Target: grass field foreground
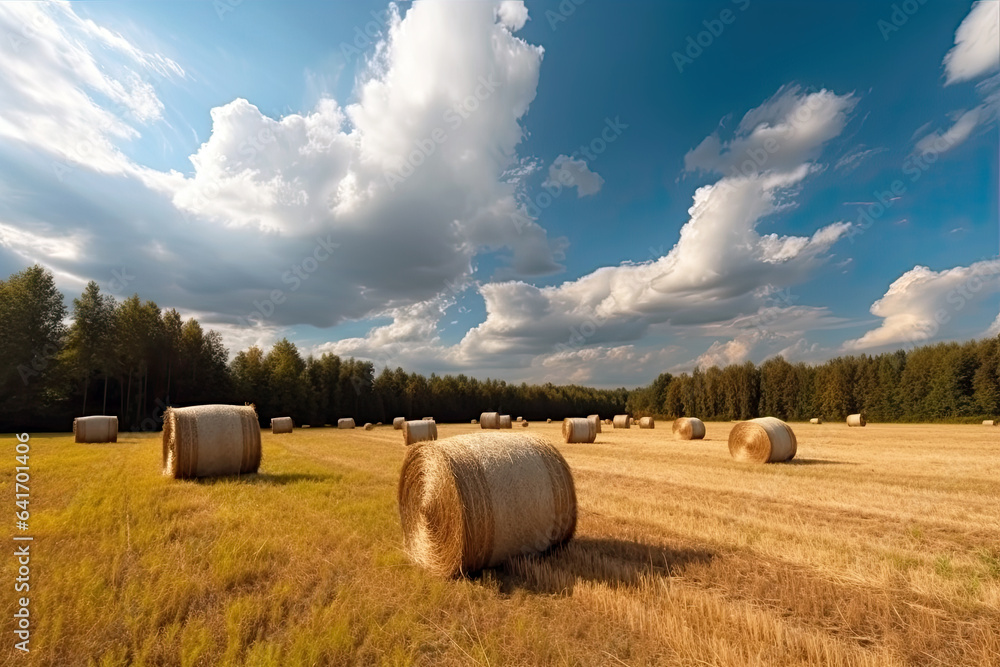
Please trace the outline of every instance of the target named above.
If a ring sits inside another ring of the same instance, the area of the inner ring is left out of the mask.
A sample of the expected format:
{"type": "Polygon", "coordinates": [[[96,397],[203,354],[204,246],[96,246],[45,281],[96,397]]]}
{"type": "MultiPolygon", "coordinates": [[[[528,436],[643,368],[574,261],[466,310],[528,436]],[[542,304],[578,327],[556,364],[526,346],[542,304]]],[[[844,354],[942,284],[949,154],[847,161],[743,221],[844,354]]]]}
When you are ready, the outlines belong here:
{"type": "MultiPolygon", "coordinates": [[[[606,428],[593,445],[564,445],[557,424],[532,423],[526,431],[545,435],[555,442],[573,469],[579,503],[578,535],[567,546],[465,579],[440,580],[411,565],[404,554],[394,493],[404,450],[401,433],[387,426],[366,430],[300,429],[289,435],[264,434],[260,475],[204,481],[173,481],[160,475],[160,434],[121,434],[118,444],[76,445],[68,434],[31,436],[31,654],[22,656],[8,639],[0,651],[4,665],[208,665],[474,664],[889,665],[1000,665],[1000,436],[984,426],[795,424],[799,455],[789,464],[755,465],[732,462],[725,442],[732,424],[708,423],[706,441],[674,442],[667,423],[650,430],[606,428]]],[[[2,436],[6,461],[0,473],[13,512],[14,436],[2,436]]],[[[478,430],[477,426],[440,424],[440,438],[478,430]]],[[[6,582],[14,581],[17,562],[8,555],[0,563],[6,582]]],[[[9,629],[16,598],[10,587],[2,602],[9,629]]]]}

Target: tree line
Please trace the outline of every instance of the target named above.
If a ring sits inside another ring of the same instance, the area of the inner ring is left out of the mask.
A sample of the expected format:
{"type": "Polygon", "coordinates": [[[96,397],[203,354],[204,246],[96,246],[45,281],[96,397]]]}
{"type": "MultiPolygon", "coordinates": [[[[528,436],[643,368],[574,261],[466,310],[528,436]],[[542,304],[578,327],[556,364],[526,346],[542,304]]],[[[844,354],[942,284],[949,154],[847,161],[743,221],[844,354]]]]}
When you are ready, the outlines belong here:
{"type": "Polygon", "coordinates": [[[512,384],[496,379],[479,380],[463,374],[427,377],[398,368],[377,370],[372,362],[326,354],[303,357],[295,344],[284,338],[266,352],[255,345],[236,354],[232,362],[219,334],[137,295],[119,301],[91,281],[68,310],[50,272],[36,265],[0,281],[0,430],[68,430],[75,416],[95,414],[117,415],[121,430],[157,430],[166,407],[212,403],[255,404],[263,426],[274,416],[291,416],[297,424],[326,425],[348,416],[359,422],[389,422],[397,415],[415,419],[430,415],[441,421],[466,421],[492,409],[532,421],[590,414],[675,417],[695,415],[705,420],[739,420],[768,415],[795,421],[818,417],[834,421],[859,411],[872,421],[976,420],[1000,416],[1000,339],[938,344],[877,355],[843,356],[818,365],[792,364],[780,357],[672,375],[664,372],[648,386],[635,389],[597,389],[581,386],[512,384]]]}
{"type": "Polygon", "coordinates": [[[372,362],[326,354],[303,357],[295,344],[283,338],[266,353],[256,345],[240,352],[231,360],[218,332],[204,329],[195,318],[184,320],[175,309],[165,310],[135,294],[119,302],[91,281],[68,310],[50,272],[36,265],[0,281],[0,430],[69,430],[75,416],[102,414],[118,416],[121,430],[157,430],[166,407],[217,403],[254,403],[263,426],[276,416],[291,416],[296,424],[325,425],[350,416],[358,422],[389,422],[398,415],[416,419],[430,415],[441,421],[467,421],[490,409],[535,420],[566,415],[623,413],[629,395],[625,389],[603,390],[580,386],[509,384],[502,380],[480,380],[463,375],[425,376],[398,368],[377,370],[372,362]]]}

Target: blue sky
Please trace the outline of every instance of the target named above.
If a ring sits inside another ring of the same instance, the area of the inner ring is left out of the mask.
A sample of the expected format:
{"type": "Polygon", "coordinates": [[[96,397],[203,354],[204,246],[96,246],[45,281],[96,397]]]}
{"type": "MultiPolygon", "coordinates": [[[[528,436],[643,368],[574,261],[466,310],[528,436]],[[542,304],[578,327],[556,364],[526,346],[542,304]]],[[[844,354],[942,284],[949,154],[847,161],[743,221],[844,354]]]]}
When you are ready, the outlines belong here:
{"type": "Polygon", "coordinates": [[[424,372],[463,372],[519,380],[636,386],[660,372],[774,356],[813,362],[846,353],[875,353],[926,342],[994,335],[999,331],[998,131],[1000,2],[925,3],[826,2],[572,2],[285,3],[221,0],[214,2],[4,3],[0,8],[0,50],[0,268],[6,275],[36,261],[51,268],[70,299],[92,278],[120,298],[135,292],[220,330],[231,351],[288,337],[310,353],[329,351],[424,372]]]}

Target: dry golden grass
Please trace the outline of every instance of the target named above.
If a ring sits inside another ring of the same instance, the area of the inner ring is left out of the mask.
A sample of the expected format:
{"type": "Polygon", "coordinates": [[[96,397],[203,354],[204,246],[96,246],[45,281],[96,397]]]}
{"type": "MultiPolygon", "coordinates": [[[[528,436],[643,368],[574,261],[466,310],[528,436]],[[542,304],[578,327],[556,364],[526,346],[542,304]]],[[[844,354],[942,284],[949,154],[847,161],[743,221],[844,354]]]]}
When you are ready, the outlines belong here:
{"type": "MultiPolygon", "coordinates": [[[[668,430],[605,430],[594,444],[563,444],[558,423],[531,426],[556,444],[574,470],[580,509],[577,538],[547,555],[527,557],[468,580],[442,580],[428,575],[406,560],[394,498],[403,452],[401,434],[388,426],[372,430],[303,429],[280,437],[264,432],[261,474],[242,479],[175,481],[161,477],[159,436],[122,434],[117,444],[75,445],[70,435],[32,437],[32,649],[29,660],[13,654],[11,634],[0,651],[3,664],[106,665],[577,664],[782,665],[1000,665],[1000,444],[993,429],[976,426],[793,424],[799,442],[797,458],[788,464],[739,464],[730,459],[726,441],[731,424],[708,423],[704,441],[675,441],[668,430]]],[[[440,437],[479,431],[478,425],[439,425],[440,437]]],[[[13,581],[14,561],[9,555],[0,562],[6,582],[13,581]]],[[[11,455],[0,476],[10,490],[15,464],[11,455]]],[[[11,588],[1,601],[7,620],[14,609],[11,588]]]]}

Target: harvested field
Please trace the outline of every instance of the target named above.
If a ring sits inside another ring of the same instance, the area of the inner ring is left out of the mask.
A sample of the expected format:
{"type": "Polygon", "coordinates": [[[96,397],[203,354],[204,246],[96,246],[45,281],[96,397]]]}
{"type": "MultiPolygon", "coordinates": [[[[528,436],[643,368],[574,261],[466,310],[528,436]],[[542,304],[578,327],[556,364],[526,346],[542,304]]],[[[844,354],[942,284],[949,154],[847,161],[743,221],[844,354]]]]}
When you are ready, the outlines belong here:
{"type": "MultiPolygon", "coordinates": [[[[604,429],[594,444],[564,444],[560,423],[534,422],[530,430],[554,443],[572,468],[579,507],[576,538],[546,555],[524,557],[466,580],[436,578],[410,562],[405,554],[396,501],[398,475],[406,449],[393,429],[311,428],[279,436],[263,431],[261,473],[241,478],[181,481],[161,476],[160,434],[119,433],[119,441],[98,447],[74,444],[72,434],[31,436],[32,636],[30,660],[4,643],[1,662],[40,665],[536,664],[887,665],[998,665],[1000,656],[1000,440],[981,425],[901,425],[791,424],[799,437],[796,458],[784,464],[755,465],[733,461],[726,446],[731,423],[707,423],[705,440],[674,441],[669,429],[604,429]]],[[[477,424],[438,424],[439,438],[482,431],[477,424]]],[[[15,559],[7,557],[0,566],[7,581],[15,579],[15,559]]],[[[0,469],[5,488],[13,488],[14,463],[0,469]]],[[[9,620],[15,599],[8,594],[3,610],[9,620]]],[[[14,436],[1,437],[10,452],[14,436]]]]}

